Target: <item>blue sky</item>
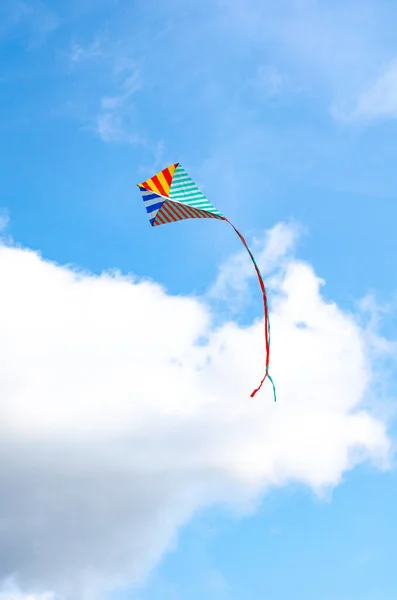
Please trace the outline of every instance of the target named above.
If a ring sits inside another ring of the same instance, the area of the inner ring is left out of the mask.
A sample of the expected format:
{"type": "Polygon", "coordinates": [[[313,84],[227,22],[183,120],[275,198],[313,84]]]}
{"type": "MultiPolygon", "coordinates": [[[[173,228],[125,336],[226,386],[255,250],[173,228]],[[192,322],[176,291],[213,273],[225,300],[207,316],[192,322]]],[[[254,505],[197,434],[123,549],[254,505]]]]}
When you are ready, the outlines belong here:
{"type": "Polygon", "coordinates": [[[393,574],[393,559],[395,544],[394,513],[392,498],[396,483],[394,476],[375,477],[367,471],[352,474],[335,493],[331,503],[319,503],[301,490],[294,489],[270,495],[263,503],[259,512],[249,519],[236,523],[219,514],[207,515],[187,529],[175,554],[169,557],[154,576],[147,592],[133,597],[146,598],[199,598],[205,595],[210,598],[254,598],[260,595],[277,599],[287,598],[294,594],[303,594],[310,599],[358,598],[363,599],[392,598],[395,590],[395,578],[393,574]]]}
{"type": "MultiPolygon", "coordinates": [[[[289,599],[291,595],[316,600],[394,600],[393,557],[397,551],[394,506],[397,484],[393,468],[395,394],[396,194],[397,43],[395,38],[396,6],[385,0],[281,0],[276,5],[268,0],[156,1],[98,0],[2,0],[0,11],[0,220],[3,238],[3,289],[7,290],[2,354],[6,365],[1,380],[16,476],[26,494],[55,488],[65,463],[63,458],[46,477],[37,466],[46,452],[57,457],[81,443],[90,477],[101,470],[92,462],[98,449],[110,460],[106,477],[114,477],[128,467],[115,460],[124,436],[122,402],[127,402],[112,377],[123,387],[129,372],[119,359],[131,340],[139,355],[167,347],[167,358],[159,358],[158,389],[143,398],[143,383],[128,389],[128,402],[143,408],[126,419],[133,429],[133,457],[154,453],[139,467],[167,480],[167,466],[158,466],[175,430],[180,441],[175,456],[183,454],[189,432],[200,446],[210,428],[212,459],[190,447],[188,462],[171,471],[168,502],[143,518],[138,500],[133,521],[124,523],[127,539],[144,519],[168,524],[143,534],[130,559],[121,523],[109,559],[104,526],[98,543],[91,534],[103,508],[83,485],[76,507],[76,524],[86,508],[93,520],[81,561],[74,550],[36,567],[34,536],[42,540],[44,555],[60,535],[59,518],[72,495],[57,495],[44,533],[25,524],[26,508],[14,514],[12,497],[2,517],[9,520],[10,545],[0,543],[0,556],[13,557],[0,572],[2,579],[16,578],[15,597],[56,598],[92,599],[106,592],[111,600],[289,599]],[[237,416],[246,398],[241,391],[222,391],[229,367],[220,362],[200,380],[186,366],[186,380],[162,368],[177,356],[184,370],[193,350],[195,334],[217,340],[215,330],[241,374],[236,390],[248,388],[262,363],[246,351],[252,339],[252,355],[261,350],[260,296],[248,264],[240,260],[238,238],[222,223],[191,221],[151,230],[135,184],[179,160],[211,200],[254,244],[273,292],[275,368],[281,391],[280,403],[274,407],[268,394],[258,400],[256,416],[274,425],[274,437],[292,434],[280,450],[269,429],[264,438],[254,423],[237,416]],[[323,429],[306,453],[304,439],[321,409],[330,445],[321,446],[323,429]],[[195,382],[201,389],[190,408],[196,416],[185,429],[177,413],[195,382]],[[217,303],[208,292],[223,272],[232,277],[217,303]],[[297,316],[312,322],[313,337],[297,338],[297,316]],[[83,378],[79,364],[97,343],[101,348],[83,378]],[[75,297],[70,277],[78,268],[87,289],[75,297]],[[101,273],[115,270],[135,278],[132,282],[108,281],[101,273]],[[40,459],[28,466],[26,448],[39,439],[40,459]],[[15,366],[27,386],[12,392],[10,374],[15,366]],[[207,407],[212,383],[225,413],[207,407]],[[274,466],[250,465],[258,447],[274,466]],[[102,359],[110,364],[107,382],[97,383],[102,359]],[[92,446],[78,435],[92,418],[92,446]],[[141,310],[142,337],[127,311],[141,310]],[[164,310],[171,330],[160,320],[156,330],[152,312],[164,310]],[[279,251],[268,274],[272,234],[279,251]],[[367,415],[349,432],[350,412],[367,415]],[[183,334],[168,351],[179,318],[183,334]],[[76,577],[76,588],[66,588],[61,576],[76,577]],[[232,403],[235,422],[228,421],[227,398],[232,403]],[[226,460],[227,448],[235,443],[236,455],[226,460]],[[249,427],[255,428],[255,446],[250,447],[249,427]],[[163,401],[170,413],[156,418],[163,401]],[[246,457],[234,472],[232,464],[240,455],[246,457]],[[105,454],[113,439],[117,441],[115,453],[105,454]],[[216,427],[227,421],[217,443],[216,427]],[[29,264],[29,249],[41,255],[29,264]],[[123,568],[117,572],[117,543],[123,568]],[[99,334],[89,306],[100,320],[99,334]],[[340,334],[345,354],[337,354],[340,334]],[[365,449],[356,461],[356,444],[365,449]],[[215,324],[205,324],[208,315],[214,315],[215,324]],[[143,572],[149,577],[136,590],[143,572]],[[318,291],[316,277],[326,282],[318,291]],[[106,571],[107,585],[97,574],[106,571]],[[231,319],[232,329],[221,329],[231,319]],[[175,427],[167,420],[174,413],[175,427]]],[[[115,494],[122,516],[136,489],[150,484],[134,476],[130,489],[115,494]]],[[[46,506],[37,499],[32,515],[46,515],[46,506]]],[[[80,474],[77,457],[69,472],[80,474]]],[[[107,489],[105,474],[97,483],[107,489]]]]}

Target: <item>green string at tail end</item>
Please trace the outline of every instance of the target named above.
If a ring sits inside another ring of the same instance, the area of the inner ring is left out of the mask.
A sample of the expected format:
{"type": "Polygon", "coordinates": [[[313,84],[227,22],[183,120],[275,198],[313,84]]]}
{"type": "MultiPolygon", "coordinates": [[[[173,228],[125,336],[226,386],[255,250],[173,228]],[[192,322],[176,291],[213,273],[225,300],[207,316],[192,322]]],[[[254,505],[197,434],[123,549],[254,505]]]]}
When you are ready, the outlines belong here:
{"type": "Polygon", "coordinates": [[[277,401],[276,390],[274,382],[272,378],[269,373],[266,373],[260,384],[251,394],[251,398],[254,398],[256,394],[261,388],[267,377],[272,384],[274,401],[275,403],[277,401]]]}

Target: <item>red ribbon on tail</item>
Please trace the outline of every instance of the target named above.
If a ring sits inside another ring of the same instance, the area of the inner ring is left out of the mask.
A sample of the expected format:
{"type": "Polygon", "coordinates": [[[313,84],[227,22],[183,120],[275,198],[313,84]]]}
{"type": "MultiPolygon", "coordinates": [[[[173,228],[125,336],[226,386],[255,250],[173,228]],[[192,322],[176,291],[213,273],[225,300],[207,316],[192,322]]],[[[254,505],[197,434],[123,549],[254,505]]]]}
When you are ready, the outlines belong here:
{"type": "Polygon", "coordinates": [[[265,286],[260,272],[253,255],[244,237],[228,219],[225,219],[231,226],[237,234],[248,252],[254,266],[259,282],[263,297],[264,311],[265,338],[266,348],[266,354],[265,375],[257,388],[251,393],[252,399],[261,388],[267,377],[272,383],[274,399],[276,402],[276,392],[274,383],[269,373],[270,351],[270,324],[268,312],[267,296],[265,286]]]}

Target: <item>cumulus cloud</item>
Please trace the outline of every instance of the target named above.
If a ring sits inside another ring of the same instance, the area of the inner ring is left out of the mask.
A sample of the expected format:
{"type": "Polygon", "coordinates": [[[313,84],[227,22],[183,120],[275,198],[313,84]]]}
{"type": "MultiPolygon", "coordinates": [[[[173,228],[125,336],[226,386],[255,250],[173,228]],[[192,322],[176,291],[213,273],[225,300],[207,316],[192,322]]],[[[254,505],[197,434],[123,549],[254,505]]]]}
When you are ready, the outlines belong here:
{"type": "Polygon", "coordinates": [[[25,593],[19,589],[12,577],[3,582],[0,588],[0,600],[54,600],[54,594],[50,592],[25,593]]]}
{"type": "Polygon", "coordinates": [[[54,600],[54,596],[52,593],[34,594],[25,594],[13,588],[4,590],[6,591],[0,593],[0,600],[54,600]]]}
{"type": "Polygon", "coordinates": [[[390,451],[386,425],[362,406],[369,388],[376,387],[376,373],[371,363],[371,348],[358,320],[321,296],[321,281],[310,266],[295,259],[290,251],[294,234],[284,225],[269,234],[265,252],[274,257],[277,273],[272,286],[273,375],[279,391],[277,404],[268,385],[253,400],[248,396],[262,374],[264,358],[263,324],[260,319],[243,328],[232,321],[215,324],[208,299],[170,295],[156,283],[116,274],[91,275],[45,261],[37,253],[21,248],[0,245],[0,276],[2,292],[0,319],[0,580],[13,577],[23,591],[53,590],[55,599],[95,600],[117,585],[142,579],[174,542],[179,526],[187,522],[198,508],[219,502],[247,509],[269,488],[297,480],[319,493],[338,484],[343,474],[364,459],[384,467],[390,451]]]}

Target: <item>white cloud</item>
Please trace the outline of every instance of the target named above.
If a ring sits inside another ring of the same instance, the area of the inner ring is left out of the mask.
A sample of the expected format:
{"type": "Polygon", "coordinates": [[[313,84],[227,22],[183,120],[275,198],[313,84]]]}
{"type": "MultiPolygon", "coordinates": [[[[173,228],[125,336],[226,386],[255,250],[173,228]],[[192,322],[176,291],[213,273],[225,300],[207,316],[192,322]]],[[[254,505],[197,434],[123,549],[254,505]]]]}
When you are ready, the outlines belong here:
{"type": "Polygon", "coordinates": [[[96,130],[98,134],[104,142],[124,143],[135,144],[144,144],[144,140],[136,133],[127,126],[125,121],[122,116],[117,113],[117,111],[110,111],[108,112],[101,112],[97,117],[96,126],[96,130]]]}
{"type": "MultiPolygon", "coordinates": [[[[347,2],[335,2],[331,4],[317,0],[284,0],[274,3],[263,0],[247,0],[243,3],[229,0],[217,0],[221,25],[229,36],[234,35],[236,45],[239,40],[265,53],[266,58],[274,65],[267,76],[265,71],[264,83],[268,82],[270,89],[280,92],[280,71],[290,84],[281,88],[283,92],[305,91],[312,98],[318,98],[329,105],[333,117],[345,121],[350,114],[360,92],[369,85],[380,66],[397,54],[393,26],[396,16],[395,7],[392,3],[375,0],[351,0],[347,2]]],[[[390,73],[386,82],[380,81],[380,87],[375,92],[376,99],[369,98],[369,103],[381,104],[379,97],[385,84],[388,98],[394,95],[389,86],[393,86],[394,74],[390,73]]],[[[387,108],[387,115],[382,111],[385,116],[393,116],[387,108]]],[[[364,104],[368,103],[364,96],[364,104]]]]}
{"type": "MultiPolygon", "coordinates": [[[[88,66],[92,69],[93,63],[100,67],[100,80],[105,87],[109,89],[109,93],[97,97],[95,103],[97,105],[93,128],[102,140],[107,143],[126,143],[130,144],[145,143],[142,138],[137,132],[137,118],[133,98],[136,93],[141,89],[141,77],[137,64],[132,58],[127,58],[116,48],[109,49],[108,44],[98,36],[93,43],[86,46],[73,42],[69,56],[70,64],[73,69],[88,66]]],[[[95,81],[95,89],[98,84],[98,80],[95,81]]]]}
{"type": "Polygon", "coordinates": [[[141,136],[135,130],[133,117],[135,112],[135,108],[132,102],[133,95],[140,90],[141,86],[140,75],[138,69],[133,61],[126,61],[116,60],[114,66],[114,76],[116,80],[115,94],[101,97],[100,110],[97,116],[97,132],[104,142],[139,144],[145,143],[141,136]]]}
{"type": "Polygon", "coordinates": [[[118,109],[130,99],[132,95],[141,89],[140,73],[134,61],[126,61],[116,60],[114,67],[114,71],[117,78],[117,84],[120,92],[116,95],[104,97],[101,102],[104,109],[114,110],[118,109]]]}
{"type": "Polygon", "coordinates": [[[4,232],[7,228],[9,223],[9,215],[8,210],[0,207],[0,234],[4,232]]]}
{"type": "Polygon", "coordinates": [[[72,66],[87,61],[93,61],[107,57],[103,52],[101,45],[100,40],[95,40],[93,43],[86,47],[73,42],[70,52],[69,57],[72,66]]]}
{"type": "Polygon", "coordinates": [[[281,74],[279,70],[272,66],[266,65],[261,65],[258,69],[255,83],[259,89],[264,91],[267,95],[271,96],[275,96],[279,94],[282,89],[283,79],[281,74]]]}
{"type": "Polygon", "coordinates": [[[207,303],[196,297],[171,296],[153,282],[106,274],[97,277],[48,263],[31,251],[0,245],[1,310],[0,315],[0,578],[14,577],[23,590],[55,590],[69,600],[96,600],[119,582],[136,581],[155,565],[175,538],[178,528],[200,507],[220,502],[248,508],[270,486],[297,480],[319,492],[338,484],[346,471],[365,459],[384,467],[390,450],[385,424],[359,405],[377,381],[365,332],[356,319],[322,297],[319,280],[310,265],[283,256],[295,236],[283,225],[269,235],[270,247],[265,251],[282,265],[272,296],[272,371],[278,390],[278,403],[273,403],[270,385],[253,399],[248,396],[262,375],[264,352],[263,326],[261,320],[244,329],[231,322],[215,327],[207,303]]]}
{"type": "Polygon", "coordinates": [[[48,35],[58,28],[60,21],[57,13],[42,0],[2,0],[0,8],[0,36],[11,37],[16,37],[20,36],[28,40],[28,46],[31,48],[38,46],[45,41],[48,35]]]}
{"type": "Polygon", "coordinates": [[[369,120],[381,118],[397,118],[397,61],[394,61],[387,66],[379,77],[366,89],[359,95],[356,108],[350,117],[352,119],[358,119],[369,120]]]}
{"type": "MultiPolygon", "coordinates": [[[[220,268],[217,278],[208,293],[208,298],[228,301],[228,308],[239,310],[243,304],[247,303],[250,290],[250,280],[256,278],[256,274],[248,254],[244,248],[242,250],[229,258],[220,268]]],[[[254,240],[252,248],[257,264],[263,276],[286,262],[290,258],[298,237],[302,230],[296,225],[280,223],[267,233],[264,240],[254,240]]]]}
{"type": "Polygon", "coordinates": [[[53,600],[54,596],[52,593],[38,594],[25,594],[18,592],[7,591],[0,594],[0,600],[53,600]]]}
{"type": "Polygon", "coordinates": [[[207,577],[207,585],[210,592],[219,595],[223,595],[228,593],[230,588],[229,584],[227,580],[223,574],[218,570],[213,569],[209,573],[207,577]]]}
{"type": "Polygon", "coordinates": [[[0,30],[3,34],[9,30],[14,28],[29,15],[31,11],[26,3],[20,0],[4,0],[1,5],[0,9],[1,23],[1,28],[0,30]]]}
{"type": "Polygon", "coordinates": [[[8,579],[3,585],[0,590],[0,600],[54,600],[54,594],[50,592],[38,593],[23,593],[15,584],[12,579],[8,579]]]}
{"type": "Polygon", "coordinates": [[[11,591],[6,591],[2,593],[0,591],[0,600],[54,600],[54,596],[53,593],[35,594],[25,594],[17,591],[13,591],[9,590],[11,591]]]}

